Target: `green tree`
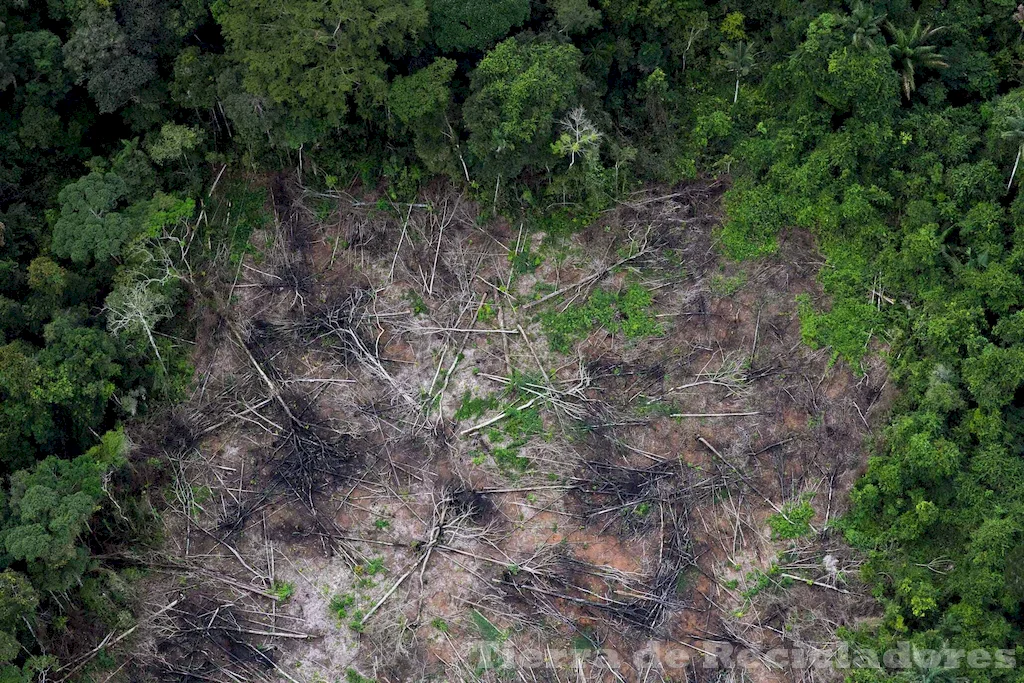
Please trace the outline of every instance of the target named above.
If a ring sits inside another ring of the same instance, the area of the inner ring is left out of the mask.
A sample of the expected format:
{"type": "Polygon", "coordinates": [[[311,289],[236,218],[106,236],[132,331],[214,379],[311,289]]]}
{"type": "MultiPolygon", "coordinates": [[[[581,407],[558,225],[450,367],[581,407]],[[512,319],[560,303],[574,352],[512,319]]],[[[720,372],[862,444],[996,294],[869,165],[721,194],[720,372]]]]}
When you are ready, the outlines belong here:
{"type": "Polygon", "coordinates": [[[75,262],[85,264],[93,260],[100,262],[117,257],[123,247],[134,235],[136,231],[128,217],[119,210],[129,189],[124,180],[116,173],[95,171],[66,186],[57,196],[62,208],[53,228],[53,250],[57,255],[70,258],[75,262]]]}
{"type": "Polygon", "coordinates": [[[561,31],[569,35],[576,35],[583,34],[600,26],[602,18],[600,10],[590,6],[588,0],[552,0],[551,5],[555,12],[555,20],[561,31]]]}
{"type": "Polygon", "coordinates": [[[893,43],[888,46],[895,67],[900,76],[904,95],[908,100],[916,87],[916,75],[918,70],[925,68],[937,69],[949,66],[938,51],[937,47],[928,43],[946,28],[923,26],[919,19],[910,30],[906,31],[887,24],[887,28],[893,38],[893,43]]]}
{"type": "Polygon", "coordinates": [[[63,127],[61,114],[54,105],[68,93],[72,81],[63,64],[61,40],[53,32],[43,30],[18,33],[13,36],[11,51],[14,59],[15,99],[20,107],[18,138],[27,149],[48,149],[56,147],[70,138],[69,132],[63,127]]]}
{"type": "Polygon", "coordinates": [[[36,610],[39,604],[39,596],[27,578],[22,573],[7,569],[0,573],[0,664],[14,661],[20,653],[19,635],[32,635],[29,633],[25,634],[26,626],[30,627],[35,620],[36,610]]]}
{"type": "Polygon", "coordinates": [[[62,314],[44,328],[46,347],[37,351],[21,340],[0,347],[0,467],[8,470],[25,466],[36,456],[64,449],[76,450],[93,440],[93,431],[101,428],[109,401],[116,388],[114,381],[120,374],[121,368],[115,361],[116,349],[110,337],[101,330],[81,326],[69,316],[62,314]]]}
{"type": "Polygon", "coordinates": [[[385,54],[395,57],[403,54],[427,23],[425,0],[292,0],[284,4],[277,0],[218,0],[213,7],[214,16],[221,25],[228,47],[228,56],[245,66],[243,82],[248,92],[297,109],[304,117],[325,118],[329,125],[341,124],[354,108],[369,118],[386,96],[388,64],[385,54]]]}
{"type": "Polygon", "coordinates": [[[114,2],[81,2],[75,0],[67,3],[49,2],[50,8],[63,3],[72,28],[63,49],[66,64],[79,83],[84,83],[102,113],[121,111],[125,119],[134,129],[142,131],[165,120],[168,112],[163,109],[166,90],[161,78],[186,37],[193,35],[208,16],[207,2],[168,0],[118,0],[114,2]]]}
{"type": "Polygon", "coordinates": [[[734,41],[742,41],[746,39],[747,35],[744,28],[745,16],[740,12],[731,12],[725,16],[720,26],[720,31],[726,39],[734,41]]]}
{"type": "Polygon", "coordinates": [[[58,436],[57,428],[50,411],[45,405],[39,389],[40,369],[33,349],[23,341],[18,340],[0,347],[0,466],[7,468],[24,466],[30,463],[38,446],[49,446],[56,443],[58,436]]]}
{"type": "Polygon", "coordinates": [[[203,130],[197,127],[180,125],[173,123],[167,123],[162,126],[159,133],[147,148],[150,157],[158,164],[165,164],[183,159],[200,145],[203,139],[203,130]]]}
{"type": "Polygon", "coordinates": [[[39,373],[36,394],[55,416],[55,421],[61,424],[67,444],[83,445],[91,441],[91,433],[101,426],[109,401],[115,390],[114,380],[120,375],[121,367],[116,361],[117,350],[111,338],[103,330],[84,326],[70,315],[61,314],[44,328],[45,347],[38,354],[39,373]]]}
{"type": "Polygon", "coordinates": [[[433,0],[430,7],[430,14],[433,42],[445,52],[457,52],[486,49],[508,34],[511,29],[524,23],[530,16],[530,0],[494,0],[490,2],[480,2],[476,0],[433,0]]]}
{"type": "Polygon", "coordinates": [[[8,561],[24,562],[35,586],[42,591],[65,590],[75,584],[86,570],[89,554],[87,548],[79,544],[79,538],[86,529],[87,522],[97,510],[103,494],[102,475],[123,453],[125,443],[123,433],[111,432],[104,436],[100,445],[72,460],[64,460],[51,456],[38,463],[34,468],[12,474],[6,506],[7,515],[0,537],[8,561]]]}
{"type": "MultiPolygon", "coordinates": [[[[122,179],[125,185],[125,202],[132,203],[148,200],[158,188],[156,175],[149,156],[142,150],[138,138],[122,142],[122,147],[109,161],[109,171],[122,179]]],[[[102,160],[92,164],[92,170],[99,171],[108,171],[106,160],[102,160]]]]}
{"type": "Polygon", "coordinates": [[[873,51],[877,48],[879,38],[882,37],[882,26],[887,14],[876,14],[872,6],[865,3],[861,0],[857,0],[852,6],[850,14],[846,19],[845,25],[851,36],[850,41],[852,46],[858,49],[873,51]]]}
{"type": "Polygon", "coordinates": [[[87,4],[77,21],[74,31],[63,49],[66,64],[80,83],[86,83],[89,92],[103,113],[116,111],[131,101],[157,76],[157,64],[146,43],[136,44],[131,41],[119,23],[113,9],[97,4],[87,4]]]}
{"type": "Polygon", "coordinates": [[[213,109],[217,101],[217,77],[224,67],[224,56],[202,52],[197,46],[189,46],[180,52],[174,61],[174,74],[170,86],[171,95],[175,102],[190,109],[213,109]]]}
{"type": "Polygon", "coordinates": [[[741,79],[749,75],[755,63],[755,56],[751,44],[746,41],[740,41],[731,46],[721,45],[720,50],[725,62],[726,69],[735,75],[734,105],[738,100],[739,88],[741,79]]]}
{"type": "Polygon", "coordinates": [[[1017,152],[1015,160],[1007,186],[1007,192],[1011,188],[1013,180],[1017,171],[1022,152],[1024,152],[1024,111],[1018,105],[1015,110],[1004,118],[1002,123],[1001,138],[1012,142],[1017,148],[1017,152]]]}
{"type": "Polygon", "coordinates": [[[30,263],[27,270],[29,287],[46,300],[50,304],[50,308],[56,308],[63,296],[67,286],[68,274],[67,270],[63,268],[51,259],[45,256],[39,256],[30,263]]]}
{"type": "Polygon", "coordinates": [[[482,59],[471,76],[471,94],[464,108],[464,120],[470,133],[469,148],[490,175],[516,176],[528,165],[549,159],[554,126],[560,114],[569,109],[576,99],[583,80],[580,70],[582,54],[571,45],[542,42],[526,44],[510,39],[500,43],[482,59]]]}
{"type": "Polygon", "coordinates": [[[436,121],[448,108],[451,98],[450,83],[458,65],[453,59],[439,58],[430,65],[407,76],[400,76],[395,79],[391,87],[388,100],[390,110],[403,124],[414,127],[425,121],[436,121]]]}
{"type": "Polygon", "coordinates": [[[1018,388],[1024,383],[1024,347],[1001,348],[989,343],[978,355],[964,361],[963,377],[968,387],[980,406],[984,408],[993,409],[1001,408],[1009,404],[1018,388]]]}
{"type": "Polygon", "coordinates": [[[407,76],[397,77],[392,84],[388,97],[388,108],[403,128],[411,132],[416,152],[429,170],[435,173],[459,173],[453,168],[455,156],[462,159],[458,137],[448,117],[448,112],[452,104],[451,81],[458,64],[452,59],[439,58],[430,65],[407,76]]]}

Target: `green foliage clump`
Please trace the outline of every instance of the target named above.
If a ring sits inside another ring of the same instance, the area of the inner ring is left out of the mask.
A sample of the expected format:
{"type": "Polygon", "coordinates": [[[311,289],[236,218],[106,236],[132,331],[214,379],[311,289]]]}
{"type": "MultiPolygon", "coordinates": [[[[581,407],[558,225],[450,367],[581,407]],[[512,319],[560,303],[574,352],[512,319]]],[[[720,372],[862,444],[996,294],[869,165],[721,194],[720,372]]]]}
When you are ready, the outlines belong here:
{"type": "Polygon", "coordinates": [[[516,672],[509,666],[499,652],[499,645],[509,639],[510,633],[499,629],[479,611],[474,609],[470,612],[472,622],[483,642],[471,650],[469,657],[470,664],[474,666],[476,675],[482,677],[486,672],[493,671],[499,680],[512,678],[516,672]]]}
{"type": "Polygon", "coordinates": [[[480,637],[487,642],[500,642],[508,639],[508,634],[499,629],[478,610],[474,609],[470,614],[473,623],[477,630],[480,637]]]}
{"type": "Polygon", "coordinates": [[[650,291],[637,284],[631,284],[618,294],[600,289],[591,294],[583,305],[569,307],[562,311],[551,311],[540,314],[541,324],[553,350],[563,353],[569,352],[573,343],[599,327],[613,334],[621,333],[628,339],[638,339],[661,334],[662,328],[651,312],[653,298],[650,291]]]}
{"type": "Polygon", "coordinates": [[[295,594],[295,587],[294,583],[285,581],[275,581],[270,590],[270,593],[276,597],[279,601],[284,602],[290,599],[295,594]]]}
{"type": "Polygon", "coordinates": [[[489,176],[515,177],[528,165],[540,165],[552,158],[550,146],[557,117],[568,109],[576,98],[583,81],[581,72],[582,54],[574,45],[551,42],[524,43],[513,39],[507,39],[496,46],[480,61],[471,75],[471,93],[465,104],[464,117],[469,134],[469,149],[489,176]]]}
{"type": "Polygon", "coordinates": [[[713,294],[725,297],[730,297],[736,294],[743,286],[746,282],[746,274],[742,272],[732,276],[716,275],[711,277],[710,288],[713,294]]]}
{"type": "Polygon", "coordinates": [[[158,135],[147,147],[147,152],[156,164],[164,164],[184,159],[200,145],[204,136],[204,132],[201,128],[181,125],[172,123],[167,123],[162,126],[158,135]]]}
{"type": "Polygon", "coordinates": [[[335,616],[340,624],[349,618],[350,610],[356,605],[356,599],[354,595],[350,593],[333,595],[328,606],[330,612],[335,616]]]}
{"type": "Polygon", "coordinates": [[[778,249],[777,235],[785,223],[785,210],[782,198],[766,185],[732,189],[726,196],[726,206],[728,218],[721,230],[719,235],[722,251],[732,259],[743,260],[774,253],[778,249]]]}
{"type": "Polygon", "coordinates": [[[505,416],[499,425],[487,431],[488,440],[492,443],[492,456],[501,469],[513,472],[521,472],[527,470],[530,465],[529,459],[519,454],[521,449],[534,436],[543,433],[543,423],[539,408],[535,406],[523,408],[513,406],[505,409],[505,416]]]}
{"type": "Polygon", "coordinates": [[[497,397],[492,395],[485,397],[474,397],[470,391],[466,391],[463,396],[462,400],[459,407],[452,418],[457,422],[482,416],[484,413],[497,407],[498,403],[497,397]]]}
{"type": "Polygon", "coordinates": [[[786,503],[780,512],[772,515],[767,520],[773,539],[790,540],[808,536],[812,531],[810,523],[816,513],[808,501],[804,500],[798,503],[786,503]]]}
{"type": "MultiPolygon", "coordinates": [[[[747,574],[744,578],[745,587],[740,594],[747,606],[760,594],[773,589],[787,588],[792,585],[793,579],[782,575],[782,571],[778,564],[774,562],[766,570],[755,569],[747,574]]],[[[742,609],[737,616],[742,616],[742,609]]]]}
{"type": "Polygon", "coordinates": [[[356,670],[352,668],[347,668],[345,675],[345,683],[376,683],[376,679],[365,677],[356,670]]]}
{"type": "Polygon", "coordinates": [[[808,296],[800,295],[797,300],[803,341],[813,348],[830,347],[833,351],[833,359],[841,357],[856,365],[867,352],[871,334],[875,328],[871,325],[879,320],[878,310],[868,302],[843,299],[834,303],[832,309],[826,312],[815,311],[808,296]]]}

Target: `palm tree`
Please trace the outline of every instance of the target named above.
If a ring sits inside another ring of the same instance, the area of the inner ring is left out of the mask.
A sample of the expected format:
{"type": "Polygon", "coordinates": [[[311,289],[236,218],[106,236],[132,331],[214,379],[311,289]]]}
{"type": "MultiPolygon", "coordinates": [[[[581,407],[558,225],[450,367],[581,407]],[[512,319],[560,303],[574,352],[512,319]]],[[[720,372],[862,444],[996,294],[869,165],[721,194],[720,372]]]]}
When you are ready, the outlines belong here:
{"type": "Polygon", "coordinates": [[[921,683],[950,683],[955,680],[955,670],[947,668],[932,668],[922,674],[921,683]]]}
{"type": "Polygon", "coordinates": [[[740,41],[730,48],[725,45],[720,45],[720,51],[725,58],[726,69],[736,75],[736,81],[734,95],[734,105],[738,100],[738,96],[739,86],[741,78],[746,77],[751,71],[754,65],[754,53],[752,49],[752,45],[744,41],[740,41]]]}
{"type": "Polygon", "coordinates": [[[1018,149],[1015,161],[1007,187],[1007,192],[1011,188],[1024,148],[1024,112],[1018,107],[1013,114],[1007,116],[1003,123],[1003,130],[1000,136],[1004,139],[1013,141],[1017,144],[1018,149]]]}
{"type": "Polygon", "coordinates": [[[845,22],[846,28],[851,31],[851,44],[856,48],[873,52],[877,46],[877,40],[881,33],[882,24],[885,19],[885,14],[876,15],[872,6],[866,4],[861,0],[857,0],[852,6],[850,15],[845,22]]]}
{"type": "Polygon", "coordinates": [[[909,32],[895,28],[890,24],[886,25],[894,40],[889,49],[894,61],[895,68],[900,73],[904,94],[908,100],[916,87],[915,75],[918,68],[939,68],[949,66],[935,46],[926,43],[946,27],[940,27],[922,26],[919,19],[909,32]]]}

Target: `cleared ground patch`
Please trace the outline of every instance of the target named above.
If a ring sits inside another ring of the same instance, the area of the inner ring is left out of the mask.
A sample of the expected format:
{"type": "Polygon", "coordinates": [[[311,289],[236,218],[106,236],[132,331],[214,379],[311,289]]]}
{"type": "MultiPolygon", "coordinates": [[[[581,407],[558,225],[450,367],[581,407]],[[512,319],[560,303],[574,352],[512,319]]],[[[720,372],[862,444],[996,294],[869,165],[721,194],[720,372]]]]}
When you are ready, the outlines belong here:
{"type": "Polygon", "coordinates": [[[560,236],[478,215],[478,207],[445,185],[434,185],[412,204],[309,191],[279,178],[272,186],[274,221],[250,241],[263,246],[241,258],[230,278],[204,283],[209,305],[196,347],[196,394],[167,421],[164,444],[177,469],[167,511],[166,573],[153,579],[154,590],[178,602],[146,624],[135,665],[168,680],[412,681],[417,680],[829,680],[833,672],[779,657],[779,647],[826,654],[838,644],[837,630],[872,615],[873,605],[853,579],[858,562],[831,527],[864,461],[862,442],[888,399],[881,364],[853,372],[801,343],[796,295],[819,296],[814,277],[821,263],[807,234],[791,233],[774,256],[740,264],[725,263],[714,248],[721,187],[701,185],[643,191],[576,232],[560,236]],[[737,666],[715,667],[713,654],[746,652],[737,666]]]}

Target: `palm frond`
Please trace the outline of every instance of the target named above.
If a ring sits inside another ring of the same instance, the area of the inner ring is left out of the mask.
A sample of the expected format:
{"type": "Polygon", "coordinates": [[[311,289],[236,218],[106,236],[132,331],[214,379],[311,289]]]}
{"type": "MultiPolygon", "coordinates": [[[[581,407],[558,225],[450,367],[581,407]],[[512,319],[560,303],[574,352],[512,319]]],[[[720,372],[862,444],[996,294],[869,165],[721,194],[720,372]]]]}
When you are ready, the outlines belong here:
{"type": "Polygon", "coordinates": [[[909,31],[897,28],[890,23],[885,24],[886,31],[892,36],[893,41],[889,46],[889,51],[894,63],[894,67],[900,75],[902,87],[905,96],[908,100],[916,87],[916,73],[918,69],[925,68],[935,69],[948,67],[945,57],[939,52],[937,47],[926,43],[944,30],[944,26],[934,28],[929,25],[922,26],[919,19],[909,31]]]}

